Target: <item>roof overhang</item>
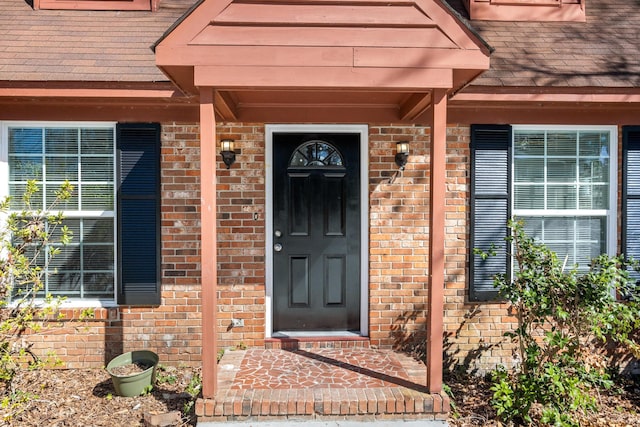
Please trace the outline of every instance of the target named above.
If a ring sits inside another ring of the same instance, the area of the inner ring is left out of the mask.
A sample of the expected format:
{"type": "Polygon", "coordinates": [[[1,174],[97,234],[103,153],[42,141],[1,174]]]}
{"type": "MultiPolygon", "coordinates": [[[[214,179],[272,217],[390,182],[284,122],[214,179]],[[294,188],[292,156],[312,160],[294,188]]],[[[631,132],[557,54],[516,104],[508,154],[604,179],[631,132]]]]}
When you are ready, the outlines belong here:
{"type": "Polygon", "coordinates": [[[286,122],[309,121],[349,122],[396,121],[415,121],[430,107],[433,90],[440,88],[454,94],[489,67],[489,49],[446,5],[437,0],[347,0],[343,1],[309,0],[205,0],[183,17],[155,46],[157,66],[186,94],[198,96],[199,88],[212,88],[215,92],[216,111],[221,120],[286,122]]]}
{"type": "Polygon", "coordinates": [[[98,82],[76,81],[0,81],[0,108],[3,120],[19,120],[66,121],[71,118],[75,120],[94,121],[110,120],[123,122],[140,121],[193,121],[198,119],[197,98],[184,96],[171,82],[98,82]]]}
{"type": "Polygon", "coordinates": [[[449,118],[452,123],[498,123],[521,124],[543,123],[552,124],[596,124],[629,125],[636,124],[640,111],[640,89],[624,87],[528,87],[478,86],[470,85],[449,100],[449,118]]]}

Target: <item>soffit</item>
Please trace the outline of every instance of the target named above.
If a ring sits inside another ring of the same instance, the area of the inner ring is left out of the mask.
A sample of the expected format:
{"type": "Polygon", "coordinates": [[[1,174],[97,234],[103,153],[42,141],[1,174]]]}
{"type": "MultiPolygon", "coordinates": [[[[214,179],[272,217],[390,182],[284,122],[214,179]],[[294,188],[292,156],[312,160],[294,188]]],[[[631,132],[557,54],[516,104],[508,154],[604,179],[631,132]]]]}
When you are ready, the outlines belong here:
{"type": "Polygon", "coordinates": [[[344,1],[302,0],[287,1],[275,0],[205,0],[179,21],[155,46],[156,63],[165,74],[186,93],[198,95],[198,87],[215,88],[217,109],[223,120],[266,120],[281,121],[306,120],[309,115],[325,121],[344,121],[374,117],[381,120],[414,120],[429,107],[433,89],[444,89],[453,92],[463,87],[489,67],[489,52],[487,46],[455,17],[447,5],[435,0],[348,0],[344,1]]]}

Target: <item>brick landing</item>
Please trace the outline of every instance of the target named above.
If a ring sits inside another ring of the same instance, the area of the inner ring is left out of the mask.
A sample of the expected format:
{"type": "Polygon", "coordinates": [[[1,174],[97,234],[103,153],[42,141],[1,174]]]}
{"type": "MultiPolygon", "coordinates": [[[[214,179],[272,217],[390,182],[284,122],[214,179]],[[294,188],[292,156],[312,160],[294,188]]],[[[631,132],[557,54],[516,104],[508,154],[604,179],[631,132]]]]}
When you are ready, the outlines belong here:
{"type": "Polygon", "coordinates": [[[195,410],[199,421],[247,420],[308,419],[328,420],[333,419],[368,420],[379,419],[446,419],[449,409],[449,401],[446,395],[427,393],[425,388],[426,372],[423,364],[399,353],[373,349],[363,346],[344,348],[340,345],[314,345],[296,346],[292,349],[256,349],[227,351],[218,365],[218,391],[215,399],[198,399],[195,410]]]}

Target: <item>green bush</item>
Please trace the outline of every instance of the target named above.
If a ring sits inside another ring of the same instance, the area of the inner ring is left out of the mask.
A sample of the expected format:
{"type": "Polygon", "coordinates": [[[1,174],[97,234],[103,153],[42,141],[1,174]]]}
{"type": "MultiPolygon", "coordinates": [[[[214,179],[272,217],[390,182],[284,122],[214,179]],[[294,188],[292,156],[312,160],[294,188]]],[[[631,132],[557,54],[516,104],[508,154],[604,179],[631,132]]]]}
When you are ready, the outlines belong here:
{"type": "Polygon", "coordinates": [[[595,387],[609,388],[612,384],[605,361],[594,348],[597,342],[612,340],[638,356],[638,346],[630,337],[640,324],[640,310],[634,294],[626,301],[617,300],[617,295],[633,293],[627,269],[629,263],[622,256],[614,257],[602,255],[592,261],[587,272],[581,274],[575,266],[567,268],[550,249],[526,235],[520,222],[511,221],[509,225],[511,232],[509,237],[515,262],[513,278],[501,273],[495,277],[494,285],[498,288],[500,296],[508,302],[510,311],[517,319],[517,328],[504,334],[515,344],[515,357],[517,362],[511,372],[501,367],[492,372],[492,404],[501,420],[506,423],[527,424],[532,423],[532,409],[535,405],[540,409],[539,422],[544,425],[565,426],[576,425],[574,413],[596,409],[596,403],[589,391],[595,387]]]}
{"type": "MultiPolygon", "coordinates": [[[[42,267],[44,260],[49,260],[59,253],[59,246],[69,243],[73,234],[63,223],[62,214],[51,215],[40,209],[32,209],[32,197],[42,193],[34,181],[28,181],[22,200],[23,209],[19,212],[11,211],[11,198],[5,198],[0,205],[0,384],[4,384],[5,391],[18,369],[25,367],[35,368],[43,366],[44,362],[31,352],[30,334],[38,333],[47,325],[47,321],[60,319],[58,309],[63,299],[43,294],[45,272],[42,267]]],[[[53,210],[60,203],[70,199],[73,187],[66,181],[56,193],[56,198],[48,209],[53,210]]]]}

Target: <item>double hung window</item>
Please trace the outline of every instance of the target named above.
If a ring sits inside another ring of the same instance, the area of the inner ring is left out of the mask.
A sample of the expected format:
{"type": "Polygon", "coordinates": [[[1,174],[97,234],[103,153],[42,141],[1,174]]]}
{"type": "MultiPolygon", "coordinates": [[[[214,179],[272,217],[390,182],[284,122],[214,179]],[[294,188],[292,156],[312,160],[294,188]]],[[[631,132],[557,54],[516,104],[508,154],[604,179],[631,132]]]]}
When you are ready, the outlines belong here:
{"type": "Polygon", "coordinates": [[[513,127],[513,215],[524,221],[526,232],[546,245],[562,259],[566,259],[568,268],[577,265],[580,270],[586,270],[590,261],[601,254],[615,251],[615,246],[611,247],[609,224],[614,223],[615,199],[611,200],[611,182],[615,183],[615,168],[611,167],[611,151],[615,152],[615,130],[608,128],[549,128],[513,127]]]}
{"type": "Polygon", "coordinates": [[[42,295],[50,294],[69,298],[96,299],[113,301],[115,285],[115,173],[114,165],[115,125],[111,124],[49,124],[11,123],[4,126],[5,156],[8,169],[8,186],[5,190],[11,198],[10,210],[17,212],[24,210],[23,196],[28,180],[35,180],[39,190],[31,199],[30,209],[64,213],[64,223],[73,233],[72,242],[64,246],[58,243],[55,234],[52,240],[59,250],[57,255],[50,257],[47,248],[41,251],[39,262],[44,271],[42,295]],[[66,179],[75,187],[71,198],[65,203],[54,205],[55,193],[66,179]]]}

